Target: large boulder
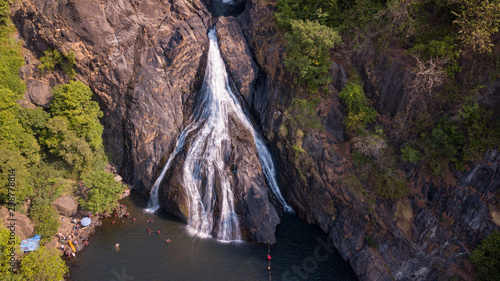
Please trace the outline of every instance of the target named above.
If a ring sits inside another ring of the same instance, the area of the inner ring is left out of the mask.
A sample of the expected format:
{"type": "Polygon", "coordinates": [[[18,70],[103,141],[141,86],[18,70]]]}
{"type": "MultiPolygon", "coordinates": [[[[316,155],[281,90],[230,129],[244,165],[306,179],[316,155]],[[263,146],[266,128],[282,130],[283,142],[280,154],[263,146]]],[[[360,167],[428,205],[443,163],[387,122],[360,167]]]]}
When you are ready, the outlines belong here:
{"type": "Polygon", "coordinates": [[[15,234],[22,240],[32,237],[34,234],[34,227],[30,219],[25,215],[19,212],[14,212],[14,216],[11,216],[11,214],[7,208],[3,206],[0,206],[0,219],[4,227],[11,227],[10,230],[14,229],[15,234]],[[12,225],[13,222],[15,226],[13,228],[12,225]],[[15,219],[15,221],[9,220],[10,219],[15,219]]]}
{"type": "Polygon", "coordinates": [[[27,100],[36,105],[46,108],[48,107],[52,98],[52,94],[50,86],[44,82],[34,79],[30,79],[27,84],[28,90],[26,96],[27,100]]]}
{"type": "Polygon", "coordinates": [[[76,214],[77,208],[78,207],[76,203],[72,197],[68,195],[66,195],[60,197],[56,199],[54,203],[52,204],[53,206],[59,214],[66,216],[72,216],[76,214]]]}

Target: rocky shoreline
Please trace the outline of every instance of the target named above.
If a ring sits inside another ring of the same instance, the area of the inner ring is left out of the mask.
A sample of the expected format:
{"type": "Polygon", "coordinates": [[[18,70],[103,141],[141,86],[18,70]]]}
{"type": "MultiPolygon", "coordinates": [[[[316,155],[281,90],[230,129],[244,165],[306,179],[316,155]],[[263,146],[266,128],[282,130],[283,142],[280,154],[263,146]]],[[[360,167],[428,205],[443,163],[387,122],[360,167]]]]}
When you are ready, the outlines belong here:
{"type": "MultiPolygon", "coordinates": [[[[127,208],[123,205],[116,206],[111,213],[107,212],[100,214],[92,214],[80,206],[75,199],[77,196],[64,195],[57,198],[52,205],[59,215],[59,221],[60,225],[56,234],[44,246],[49,249],[58,249],[61,255],[69,258],[74,255],[69,243],[70,240],[73,244],[77,253],[87,245],[89,237],[94,233],[96,228],[102,225],[102,218],[114,217],[121,219],[128,216],[127,208]],[[81,220],[85,217],[89,217],[92,222],[87,226],[81,226],[81,220]]],[[[35,230],[35,226],[29,217],[21,212],[14,212],[15,226],[15,233],[21,241],[32,237],[37,234],[35,230]]],[[[6,228],[10,223],[9,218],[12,218],[7,208],[0,205],[0,220],[6,228]]],[[[119,198],[122,199],[130,195],[131,189],[126,188],[119,198]]],[[[115,173],[115,181],[120,182],[124,185],[120,176],[115,173]]],[[[115,172],[112,167],[108,166],[107,170],[111,172],[115,172]]],[[[80,193],[79,196],[85,195],[80,193]]],[[[87,191],[80,191],[85,193],[87,191]]]]}

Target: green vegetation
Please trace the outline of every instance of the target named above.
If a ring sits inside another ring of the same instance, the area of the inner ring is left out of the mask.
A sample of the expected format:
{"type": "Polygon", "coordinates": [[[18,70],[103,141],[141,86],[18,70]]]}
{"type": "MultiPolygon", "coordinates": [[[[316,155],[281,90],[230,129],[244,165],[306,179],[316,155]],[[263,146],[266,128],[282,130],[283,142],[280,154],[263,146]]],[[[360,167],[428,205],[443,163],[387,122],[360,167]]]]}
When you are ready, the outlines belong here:
{"type": "Polygon", "coordinates": [[[378,243],[372,238],[374,237],[369,236],[365,236],[364,238],[366,243],[370,246],[377,249],[378,247],[378,243]]]}
{"type": "Polygon", "coordinates": [[[412,148],[408,144],[401,149],[402,156],[401,154],[401,156],[403,160],[407,162],[414,163],[418,162],[421,158],[420,153],[416,150],[412,148]]]}
{"type": "Polygon", "coordinates": [[[336,0],[323,1],[304,0],[278,0],[277,5],[278,10],[276,17],[279,26],[286,31],[287,47],[287,54],[285,60],[285,65],[289,71],[296,73],[299,79],[299,83],[306,86],[311,93],[315,93],[323,86],[331,82],[331,77],[328,72],[331,66],[329,53],[332,48],[341,41],[339,34],[332,27],[332,19],[331,15],[336,12],[336,0]]]}
{"type": "Polygon", "coordinates": [[[493,45],[491,42],[491,36],[499,31],[500,19],[500,1],[496,0],[484,1],[486,0],[458,0],[461,9],[453,13],[456,17],[454,23],[459,26],[458,37],[462,42],[463,47],[468,50],[481,53],[489,53],[493,45]]]}
{"type": "Polygon", "coordinates": [[[64,275],[69,271],[64,261],[60,257],[58,253],[57,249],[49,250],[42,245],[38,250],[23,256],[21,260],[21,274],[25,280],[50,281],[55,281],[64,280],[64,275]]]}
{"type": "Polygon", "coordinates": [[[3,226],[0,220],[0,275],[5,276],[9,274],[9,270],[11,267],[9,263],[12,251],[19,257],[20,249],[19,247],[20,243],[19,237],[15,236],[13,240],[10,240],[11,231],[3,226]]]}
{"type": "Polygon", "coordinates": [[[311,93],[317,92],[320,86],[324,85],[331,82],[331,77],[328,72],[331,65],[329,61],[329,51],[334,45],[340,41],[340,38],[334,30],[317,22],[297,20],[290,20],[289,24],[291,28],[290,32],[286,34],[287,44],[287,54],[284,62],[287,69],[294,72],[298,75],[300,83],[307,86],[311,93]]]}
{"type": "Polygon", "coordinates": [[[71,52],[67,54],[54,49],[49,48],[44,52],[44,56],[40,58],[41,64],[37,66],[39,70],[42,75],[47,71],[53,71],[57,67],[61,68],[65,74],[66,73],[72,80],[76,75],[76,71],[74,70],[74,66],[76,62],[75,53],[71,52]]]}
{"type": "Polygon", "coordinates": [[[48,148],[50,153],[63,159],[70,168],[79,175],[86,174],[93,170],[103,170],[106,160],[103,147],[102,138],[103,127],[99,122],[99,118],[103,116],[96,101],[91,101],[92,93],[89,88],[80,82],[73,81],[69,84],[58,86],[53,89],[53,99],[50,108],[51,118],[47,121],[45,130],[39,141],[48,148]]]}
{"type": "Polygon", "coordinates": [[[472,252],[470,258],[476,267],[480,280],[491,281],[500,280],[500,234],[498,231],[494,231],[482,241],[478,247],[472,252]]]}
{"type": "MultiPolygon", "coordinates": [[[[63,194],[74,195],[75,184],[82,179],[91,188],[88,201],[83,204],[87,206],[96,206],[99,211],[113,207],[122,189],[114,180],[112,175],[102,171],[107,161],[102,140],[103,126],[98,122],[102,115],[97,102],[92,100],[93,95],[89,87],[80,82],[73,82],[53,88],[53,101],[48,112],[40,107],[33,109],[20,107],[17,101],[21,99],[26,89],[26,84],[19,78],[19,71],[24,62],[22,55],[21,42],[15,38],[15,29],[9,18],[10,13],[8,1],[0,1],[0,204],[8,203],[8,172],[15,168],[16,180],[15,194],[16,210],[27,213],[35,225],[36,232],[42,236],[41,245],[51,240],[57,232],[59,225],[59,217],[52,206],[55,199],[63,194]]],[[[42,247],[37,251],[24,255],[21,260],[21,271],[11,276],[11,280],[63,280],[67,268],[56,250],[50,251],[42,247]]],[[[41,59],[40,72],[51,70],[59,67],[73,79],[75,73],[73,66],[76,60],[73,53],[65,54],[55,50],[48,50],[41,59]]],[[[0,229],[0,260],[4,260],[6,251],[6,237],[10,235],[10,230],[0,229]]],[[[6,264],[2,262],[0,272],[4,273],[6,264]]]]}
{"type": "Polygon", "coordinates": [[[363,129],[369,124],[374,122],[377,114],[376,110],[370,106],[370,101],[365,95],[362,86],[357,82],[349,82],[339,94],[339,96],[342,100],[347,106],[347,116],[345,119],[345,123],[347,127],[353,130],[357,130],[359,128],[363,129]]]}
{"type": "Polygon", "coordinates": [[[111,211],[117,204],[115,203],[119,200],[119,196],[123,191],[123,187],[118,183],[114,179],[113,175],[109,173],[102,171],[95,171],[83,177],[84,182],[86,186],[90,188],[88,195],[88,202],[83,201],[82,204],[86,209],[95,213],[98,212],[111,211]]]}
{"type": "Polygon", "coordinates": [[[30,217],[35,224],[36,225],[35,230],[38,235],[39,233],[41,237],[40,244],[44,244],[50,241],[55,234],[56,234],[59,227],[59,216],[51,205],[45,204],[42,202],[39,203],[36,199],[30,210],[30,217]]]}

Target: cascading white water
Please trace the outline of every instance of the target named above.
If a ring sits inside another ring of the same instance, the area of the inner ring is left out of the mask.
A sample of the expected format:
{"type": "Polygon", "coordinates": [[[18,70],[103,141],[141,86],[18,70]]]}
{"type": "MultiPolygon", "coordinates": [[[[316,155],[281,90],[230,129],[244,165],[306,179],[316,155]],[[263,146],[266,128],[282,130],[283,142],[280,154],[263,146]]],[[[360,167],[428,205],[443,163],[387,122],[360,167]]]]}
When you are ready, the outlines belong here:
{"type": "Polygon", "coordinates": [[[235,212],[233,190],[230,183],[231,176],[225,164],[223,152],[230,149],[231,140],[228,129],[230,116],[252,133],[255,141],[258,154],[263,171],[273,192],[287,212],[293,212],[292,208],[287,204],[281,194],[275,178],[275,170],[271,155],[261,138],[254,129],[236,97],[230,87],[227,73],[218,46],[215,28],[211,28],[208,34],[210,42],[207,61],[207,65],[199,103],[195,110],[195,120],[182,132],[174,150],[154,185],[151,193],[149,210],[154,210],[158,208],[158,187],[170,166],[173,159],[182,149],[188,132],[197,129],[197,133],[193,135],[182,169],[182,180],[188,201],[189,215],[188,224],[191,231],[196,234],[203,237],[214,236],[221,241],[241,240],[238,217],[235,212]],[[214,223],[214,213],[218,201],[218,221],[214,223]]]}
{"type": "Polygon", "coordinates": [[[188,133],[192,130],[192,126],[188,126],[183,130],[176,143],[176,145],[173,151],[169,157],[162,171],[157,179],[154,184],[150,194],[150,199],[149,199],[147,208],[144,210],[147,212],[152,213],[160,208],[158,193],[159,186],[170,166],[172,161],[179,152],[182,151],[186,137],[187,133],[188,133]]]}

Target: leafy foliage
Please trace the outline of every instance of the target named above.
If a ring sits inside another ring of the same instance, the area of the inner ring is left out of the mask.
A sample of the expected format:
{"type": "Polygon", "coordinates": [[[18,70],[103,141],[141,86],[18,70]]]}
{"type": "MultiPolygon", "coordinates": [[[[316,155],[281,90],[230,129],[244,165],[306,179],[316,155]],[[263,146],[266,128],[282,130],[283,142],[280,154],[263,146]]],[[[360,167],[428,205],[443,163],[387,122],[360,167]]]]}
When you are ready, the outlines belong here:
{"type": "Polygon", "coordinates": [[[418,162],[421,158],[420,153],[415,149],[408,145],[405,145],[401,150],[402,155],[401,156],[403,160],[407,162],[414,163],[418,162]]]}
{"type": "Polygon", "coordinates": [[[110,211],[116,206],[116,202],[119,200],[119,196],[123,191],[123,187],[119,183],[115,181],[113,175],[109,173],[102,171],[94,171],[83,178],[84,182],[86,186],[90,188],[88,195],[88,201],[81,202],[83,206],[88,210],[94,212],[99,212],[110,211]]]}
{"type": "MultiPolygon", "coordinates": [[[[24,60],[21,54],[21,42],[14,37],[15,29],[9,18],[3,18],[3,24],[0,24],[0,89],[10,89],[15,94],[21,94],[26,90],[26,86],[19,76],[19,68],[24,65],[24,60]]],[[[5,1],[1,1],[3,6],[5,1]]],[[[0,9],[4,9],[2,6],[0,9]]],[[[8,13],[10,14],[10,9],[8,13]]]]}
{"type": "Polygon", "coordinates": [[[52,237],[56,234],[59,227],[59,217],[53,207],[45,202],[44,202],[43,198],[36,198],[36,199],[30,210],[30,217],[35,224],[35,231],[40,234],[42,238],[40,242],[42,244],[51,240],[52,237]]]}
{"type": "Polygon", "coordinates": [[[489,53],[493,45],[491,42],[491,36],[499,31],[500,19],[500,0],[457,0],[461,5],[460,11],[454,13],[458,18],[454,21],[459,27],[458,38],[461,39],[464,47],[475,52],[482,53],[489,53]]]}
{"type": "Polygon", "coordinates": [[[481,280],[489,281],[500,280],[500,234],[498,231],[494,231],[482,241],[478,247],[473,251],[470,258],[476,267],[481,280]]]}
{"type": "Polygon", "coordinates": [[[377,113],[370,105],[370,101],[365,95],[362,86],[356,82],[349,82],[339,94],[339,96],[342,100],[347,106],[347,116],[345,120],[345,124],[352,129],[363,128],[367,125],[375,121],[377,113]]]}
{"type": "Polygon", "coordinates": [[[301,83],[308,86],[309,91],[315,93],[321,85],[331,82],[331,78],[328,72],[330,67],[329,58],[329,50],[334,47],[336,43],[340,42],[340,38],[336,31],[326,26],[308,20],[304,21],[300,20],[290,20],[291,31],[286,34],[287,44],[287,54],[284,62],[286,67],[297,74],[301,83]]]}
{"type": "Polygon", "coordinates": [[[95,150],[103,146],[102,139],[103,127],[99,122],[99,120],[103,115],[97,102],[91,100],[93,95],[89,87],[78,81],[73,81],[68,84],[64,84],[54,88],[53,91],[53,99],[50,106],[50,113],[54,116],[65,116],[69,121],[69,127],[76,132],[77,136],[83,138],[95,150]]]}
{"type": "Polygon", "coordinates": [[[41,63],[38,67],[39,71],[43,75],[45,71],[52,71],[58,66],[67,74],[69,75],[70,79],[74,78],[77,72],[73,69],[76,62],[75,53],[71,52],[67,54],[61,52],[55,49],[48,49],[44,52],[44,56],[39,59],[41,63]]]}
{"type": "Polygon", "coordinates": [[[20,253],[19,247],[20,243],[19,237],[16,235],[13,240],[10,240],[11,231],[0,224],[0,275],[5,276],[8,274],[10,266],[8,262],[9,262],[12,252],[16,253],[16,257],[20,253]]]}
{"type": "Polygon", "coordinates": [[[50,107],[50,111],[52,118],[47,121],[45,129],[40,139],[41,143],[49,148],[49,152],[62,158],[69,166],[73,171],[80,175],[87,173],[95,169],[103,169],[106,161],[102,139],[103,127],[99,122],[99,118],[103,116],[97,102],[91,100],[92,93],[89,87],[80,82],[73,81],[71,83],[58,86],[53,89],[53,99],[50,107]]]}
{"type": "Polygon", "coordinates": [[[425,159],[431,169],[432,173],[437,177],[441,177],[448,168],[448,163],[452,162],[456,164],[460,164],[459,153],[464,141],[463,132],[449,118],[443,117],[436,127],[432,129],[431,133],[426,136],[424,140],[424,147],[425,159]]]}
{"type": "Polygon", "coordinates": [[[275,14],[277,19],[279,27],[287,29],[291,28],[290,23],[292,20],[315,21],[323,25],[329,26],[333,26],[338,9],[337,4],[337,0],[328,0],[324,1],[316,0],[278,0],[276,6],[279,12],[275,14]]]}
{"type": "Polygon", "coordinates": [[[53,249],[49,250],[43,246],[38,249],[38,250],[23,256],[21,260],[21,273],[25,281],[26,280],[49,281],[55,281],[64,280],[64,276],[68,271],[68,269],[64,262],[60,257],[57,249],[53,249]]]}

